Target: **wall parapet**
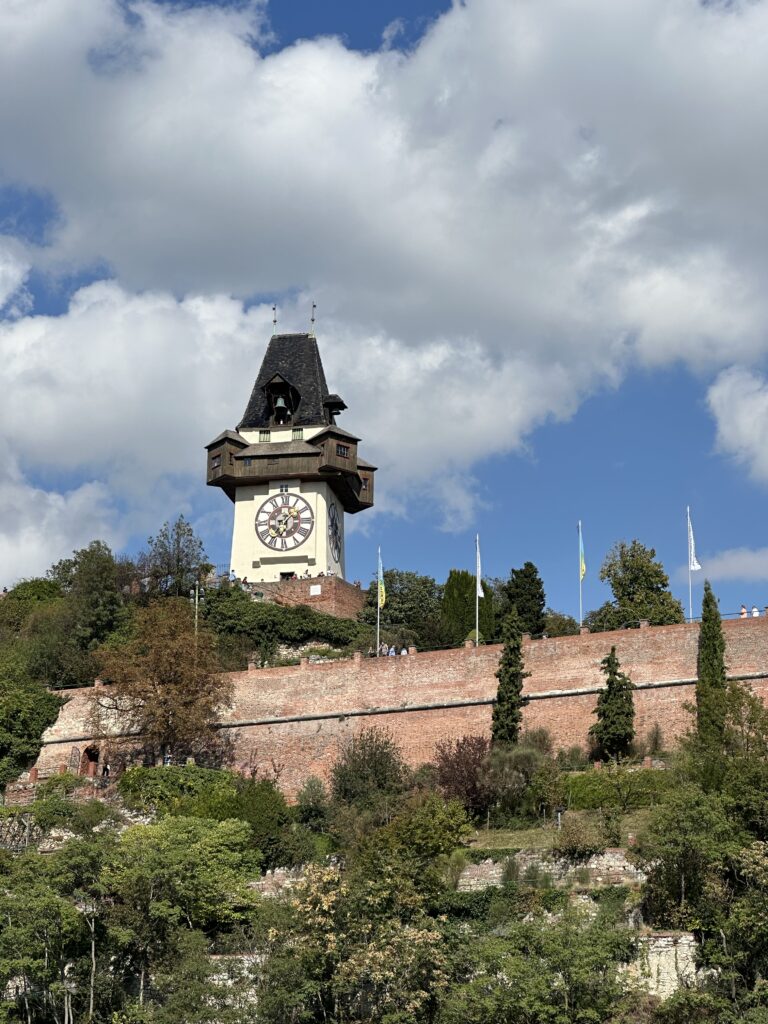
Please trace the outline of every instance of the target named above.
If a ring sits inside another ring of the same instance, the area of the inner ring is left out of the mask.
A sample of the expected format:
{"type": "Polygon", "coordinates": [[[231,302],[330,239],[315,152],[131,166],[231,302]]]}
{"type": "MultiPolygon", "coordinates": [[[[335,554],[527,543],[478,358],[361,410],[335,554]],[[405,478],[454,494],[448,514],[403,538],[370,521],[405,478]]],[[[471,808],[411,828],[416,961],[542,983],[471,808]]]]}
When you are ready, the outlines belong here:
{"type": "MultiPolygon", "coordinates": [[[[373,723],[389,730],[401,746],[406,760],[415,767],[432,759],[436,742],[472,733],[488,734],[498,682],[495,675],[502,646],[489,645],[387,658],[363,658],[230,673],[234,695],[232,706],[222,713],[218,726],[231,736],[236,770],[249,771],[276,764],[281,785],[291,794],[312,774],[327,778],[341,743],[373,723]]],[[[556,747],[585,746],[597,696],[603,685],[600,663],[612,645],[635,686],[636,731],[641,738],[659,724],[668,742],[688,729],[690,719],[685,707],[696,681],[698,624],[670,626],[524,641],[523,652],[528,677],[525,682],[524,727],[549,729],[556,747]]],[[[768,618],[729,621],[723,624],[730,678],[748,682],[762,699],[768,698],[768,618]]],[[[44,776],[70,760],[70,746],[89,742],[89,689],[59,691],[66,701],[55,724],[46,731],[37,767],[44,776]]]]}

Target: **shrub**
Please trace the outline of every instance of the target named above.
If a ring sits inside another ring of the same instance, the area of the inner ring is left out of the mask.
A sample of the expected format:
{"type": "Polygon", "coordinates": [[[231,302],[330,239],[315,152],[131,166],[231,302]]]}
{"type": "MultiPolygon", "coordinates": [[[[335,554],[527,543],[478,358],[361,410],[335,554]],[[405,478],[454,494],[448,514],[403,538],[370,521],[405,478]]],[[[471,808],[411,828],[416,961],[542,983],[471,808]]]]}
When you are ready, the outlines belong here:
{"type": "Polygon", "coordinates": [[[652,769],[641,769],[633,770],[608,768],[601,771],[590,770],[582,773],[569,774],[566,779],[566,803],[570,810],[594,810],[607,807],[618,807],[624,810],[653,806],[661,802],[673,783],[670,772],[652,769]]]}
{"type": "Polygon", "coordinates": [[[323,831],[327,823],[329,805],[327,791],[322,781],[315,776],[311,776],[306,782],[297,795],[296,815],[300,823],[315,831],[323,831]]]}
{"type": "Polygon", "coordinates": [[[657,755],[663,751],[664,747],[664,741],[663,732],[658,722],[656,722],[649,731],[646,738],[648,754],[653,755],[657,755]]]}
{"type": "Polygon", "coordinates": [[[461,849],[454,849],[448,857],[445,862],[444,872],[447,884],[451,889],[456,890],[462,873],[469,863],[469,859],[465,850],[461,849]]]}
{"type": "Polygon", "coordinates": [[[231,773],[221,770],[204,768],[193,765],[184,766],[144,767],[134,767],[127,770],[118,780],[118,789],[127,806],[139,810],[169,811],[181,798],[192,796],[229,783],[232,778],[231,773]]]}
{"type": "Polygon", "coordinates": [[[492,792],[488,782],[485,765],[490,749],[490,742],[488,738],[478,735],[464,735],[458,739],[440,741],[436,744],[434,763],[437,783],[445,798],[459,800],[469,813],[477,816],[484,813],[492,799],[492,792]]]}
{"type": "Polygon", "coordinates": [[[550,731],[543,727],[533,729],[522,731],[519,742],[521,746],[529,747],[547,755],[551,754],[553,749],[553,741],[550,731]]]}
{"type": "Polygon", "coordinates": [[[374,726],[347,740],[342,746],[339,757],[332,770],[332,792],[334,799],[349,804],[365,805],[380,796],[391,796],[402,792],[405,787],[408,773],[399,748],[389,733],[374,726]]]}
{"type": "Polygon", "coordinates": [[[604,850],[605,843],[600,831],[593,823],[584,821],[566,814],[553,844],[553,851],[555,855],[575,863],[586,860],[591,856],[604,850]]]}

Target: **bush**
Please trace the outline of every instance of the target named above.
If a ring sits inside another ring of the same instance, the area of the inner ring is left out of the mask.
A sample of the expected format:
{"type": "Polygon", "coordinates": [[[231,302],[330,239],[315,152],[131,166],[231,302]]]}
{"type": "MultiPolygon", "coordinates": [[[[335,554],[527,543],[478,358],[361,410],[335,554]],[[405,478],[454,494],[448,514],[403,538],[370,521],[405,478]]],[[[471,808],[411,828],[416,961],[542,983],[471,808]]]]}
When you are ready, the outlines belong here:
{"type": "Polygon", "coordinates": [[[578,745],[574,745],[564,750],[558,750],[556,757],[556,761],[561,768],[568,771],[583,769],[589,762],[588,752],[578,745]]]}
{"type": "Polygon", "coordinates": [[[487,810],[492,798],[492,792],[487,779],[486,763],[490,750],[490,742],[487,737],[478,735],[465,735],[456,740],[441,740],[436,745],[434,763],[437,783],[445,798],[459,800],[470,814],[480,816],[487,810]]]}
{"type": "Polygon", "coordinates": [[[594,810],[607,807],[617,807],[624,810],[653,806],[661,802],[673,784],[672,775],[666,771],[651,769],[629,770],[625,768],[616,769],[609,767],[601,771],[591,770],[581,773],[570,773],[566,779],[566,803],[570,810],[594,810]]]}
{"type": "Polygon", "coordinates": [[[228,783],[232,778],[231,773],[221,770],[204,768],[193,765],[143,768],[145,767],[134,767],[127,770],[118,780],[118,790],[128,807],[138,810],[147,810],[168,811],[177,804],[180,799],[198,794],[228,783]]]}
{"type": "Polygon", "coordinates": [[[324,830],[327,824],[329,806],[327,791],[322,781],[315,776],[311,776],[306,782],[297,795],[296,815],[299,822],[314,831],[320,832],[324,830]]]}
{"type": "Polygon", "coordinates": [[[576,863],[587,860],[590,856],[604,851],[605,847],[604,837],[594,823],[585,821],[566,815],[559,830],[556,834],[552,852],[557,856],[576,863]]]}
{"type": "Polygon", "coordinates": [[[332,769],[332,792],[334,799],[347,804],[365,805],[375,801],[377,797],[397,795],[405,789],[408,773],[399,748],[389,733],[373,726],[343,743],[339,757],[332,769]]]}
{"type": "Polygon", "coordinates": [[[543,727],[533,729],[525,730],[521,733],[520,740],[520,746],[529,747],[539,751],[541,753],[547,755],[551,754],[553,749],[553,741],[550,731],[543,727]]]}

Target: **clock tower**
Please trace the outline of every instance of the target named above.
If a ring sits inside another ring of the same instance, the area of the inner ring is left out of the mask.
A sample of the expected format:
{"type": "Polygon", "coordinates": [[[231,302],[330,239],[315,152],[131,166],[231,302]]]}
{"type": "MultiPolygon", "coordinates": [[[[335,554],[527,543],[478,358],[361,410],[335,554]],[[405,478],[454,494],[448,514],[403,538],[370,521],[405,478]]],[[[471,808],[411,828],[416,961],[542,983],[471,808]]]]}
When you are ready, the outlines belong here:
{"type": "Polygon", "coordinates": [[[344,516],[372,507],[375,467],[358,457],[359,438],[336,425],[336,417],[347,407],[338,394],[329,393],[316,339],[313,334],[282,334],[271,337],[245,412],[236,430],[226,430],[207,446],[207,484],[222,488],[234,504],[234,524],[230,566],[239,579],[245,577],[251,582],[274,582],[308,573],[312,576],[331,573],[344,579],[344,516]]]}

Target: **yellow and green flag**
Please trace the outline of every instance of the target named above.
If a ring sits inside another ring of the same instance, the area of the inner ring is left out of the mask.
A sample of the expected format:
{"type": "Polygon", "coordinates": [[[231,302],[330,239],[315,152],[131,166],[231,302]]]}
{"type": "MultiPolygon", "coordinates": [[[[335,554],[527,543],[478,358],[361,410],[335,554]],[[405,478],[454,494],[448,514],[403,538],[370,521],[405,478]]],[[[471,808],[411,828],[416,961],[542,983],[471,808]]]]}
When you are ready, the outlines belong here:
{"type": "Polygon", "coordinates": [[[378,607],[379,609],[383,608],[386,602],[386,592],[380,548],[378,550],[378,607]]]}
{"type": "Polygon", "coordinates": [[[581,520],[578,523],[579,547],[579,578],[581,582],[586,574],[586,566],[583,541],[581,520]]]}

